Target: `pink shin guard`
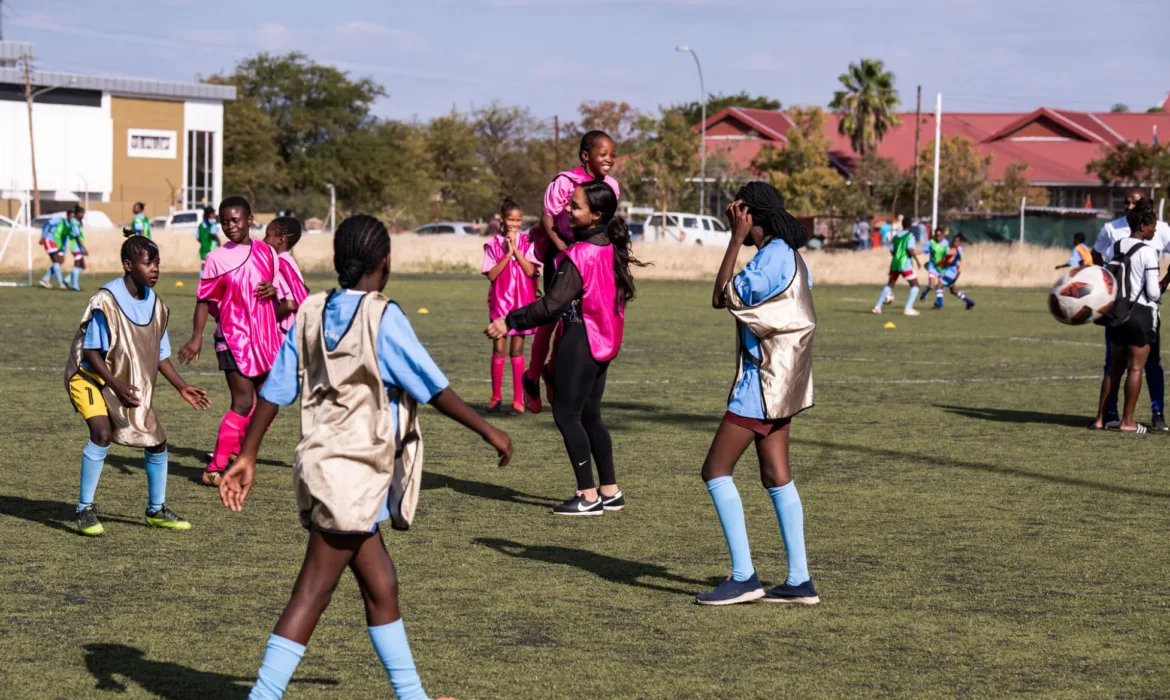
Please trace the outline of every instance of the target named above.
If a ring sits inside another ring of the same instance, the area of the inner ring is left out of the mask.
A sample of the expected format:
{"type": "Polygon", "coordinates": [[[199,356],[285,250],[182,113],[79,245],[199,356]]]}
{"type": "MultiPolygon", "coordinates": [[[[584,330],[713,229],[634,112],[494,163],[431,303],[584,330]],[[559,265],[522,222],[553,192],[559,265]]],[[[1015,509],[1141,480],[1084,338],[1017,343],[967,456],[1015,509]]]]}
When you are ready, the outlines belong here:
{"type": "Polygon", "coordinates": [[[525,360],[524,356],[514,356],[510,358],[512,370],[513,396],[513,404],[517,406],[524,406],[524,401],[523,377],[526,370],[524,364],[525,360]]]}
{"type": "Polygon", "coordinates": [[[533,381],[539,381],[549,350],[555,325],[547,325],[539,327],[533,337],[529,366],[527,372],[528,378],[533,381]]]}
{"type": "Polygon", "coordinates": [[[505,358],[493,354],[491,361],[491,388],[492,392],[491,399],[493,403],[501,400],[502,396],[502,386],[505,364],[505,358]]]}
{"type": "Polygon", "coordinates": [[[248,425],[249,417],[238,414],[229,409],[221,423],[218,433],[212,461],[208,468],[209,471],[224,471],[232,454],[238,454],[248,425]]]}

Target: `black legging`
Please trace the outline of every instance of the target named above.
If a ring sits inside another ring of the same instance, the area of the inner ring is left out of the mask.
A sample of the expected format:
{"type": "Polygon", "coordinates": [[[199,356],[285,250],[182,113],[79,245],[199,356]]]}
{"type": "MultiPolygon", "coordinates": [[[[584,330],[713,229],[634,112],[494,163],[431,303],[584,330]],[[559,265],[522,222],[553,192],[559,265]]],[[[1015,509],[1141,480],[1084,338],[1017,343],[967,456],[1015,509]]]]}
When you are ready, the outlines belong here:
{"type": "Polygon", "coordinates": [[[595,488],[590,457],[596,462],[601,486],[616,485],[612,444],[608,429],[601,416],[601,401],[605,390],[608,362],[598,362],[592,357],[584,324],[566,322],[563,336],[559,344],[555,364],[555,398],[553,409],[555,422],[563,437],[576,477],[578,491],[595,488]]]}

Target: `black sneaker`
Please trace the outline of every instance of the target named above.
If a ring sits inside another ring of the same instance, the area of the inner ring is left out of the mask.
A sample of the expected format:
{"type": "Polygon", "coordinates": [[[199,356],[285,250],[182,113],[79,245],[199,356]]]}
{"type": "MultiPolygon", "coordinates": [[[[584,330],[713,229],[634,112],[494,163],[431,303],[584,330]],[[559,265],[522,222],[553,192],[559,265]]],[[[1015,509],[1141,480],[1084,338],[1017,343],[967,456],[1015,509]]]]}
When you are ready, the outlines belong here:
{"type": "Polygon", "coordinates": [[[577,494],[571,499],[562,504],[552,508],[553,515],[576,516],[599,516],[604,514],[604,507],[601,498],[595,501],[589,501],[580,494],[577,494]]]}
{"type": "Polygon", "coordinates": [[[608,497],[598,493],[605,511],[622,511],[625,507],[624,494],[619,490],[617,493],[608,497]]]}
{"type": "Polygon", "coordinates": [[[1153,413],[1152,422],[1152,426],[1153,430],[1166,431],[1170,430],[1170,425],[1167,424],[1163,411],[1157,411],[1153,413]]]}
{"type": "Polygon", "coordinates": [[[104,529],[98,519],[98,512],[95,505],[91,505],[76,513],[77,525],[80,534],[88,536],[99,536],[104,533],[104,529]]]}

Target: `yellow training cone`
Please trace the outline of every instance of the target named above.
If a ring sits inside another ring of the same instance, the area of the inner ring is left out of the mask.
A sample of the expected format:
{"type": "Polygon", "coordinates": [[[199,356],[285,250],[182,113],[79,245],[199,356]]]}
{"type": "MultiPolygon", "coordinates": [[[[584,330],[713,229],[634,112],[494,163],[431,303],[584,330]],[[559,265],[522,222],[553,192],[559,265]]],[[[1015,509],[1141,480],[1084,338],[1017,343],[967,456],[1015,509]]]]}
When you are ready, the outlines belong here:
{"type": "Polygon", "coordinates": [[[181,281],[176,281],[175,286],[178,287],[183,287],[184,285],[185,284],[181,281]]]}
{"type": "Polygon", "coordinates": [[[420,308],[417,313],[421,315],[425,315],[430,313],[428,309],[424,307],[425,308],[420,308]]]}
{"type": "Polygon", "coordinates": [[[884,328],[887,329],[895,329],[896,325],[891,321],[892,322],[887,322],[884,324],[884,328]]]}

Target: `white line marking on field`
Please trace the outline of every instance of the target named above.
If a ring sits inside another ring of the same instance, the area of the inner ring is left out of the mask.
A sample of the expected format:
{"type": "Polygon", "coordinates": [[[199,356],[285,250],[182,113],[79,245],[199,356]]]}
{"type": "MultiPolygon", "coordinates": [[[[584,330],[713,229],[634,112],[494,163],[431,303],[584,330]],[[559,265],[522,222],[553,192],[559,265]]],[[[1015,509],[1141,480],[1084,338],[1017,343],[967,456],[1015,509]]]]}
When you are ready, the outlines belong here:
{"type": "Polygon", "coordinates": [[[1005,340],[1024,342],[1040,342],[1083,346],[1100,347],[1104,347],[1104,342],[1093,342],[1073,341],[1057,339],[1025,337],[1006,337],[1005,340]]]}

